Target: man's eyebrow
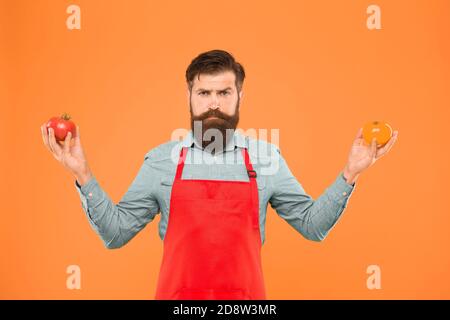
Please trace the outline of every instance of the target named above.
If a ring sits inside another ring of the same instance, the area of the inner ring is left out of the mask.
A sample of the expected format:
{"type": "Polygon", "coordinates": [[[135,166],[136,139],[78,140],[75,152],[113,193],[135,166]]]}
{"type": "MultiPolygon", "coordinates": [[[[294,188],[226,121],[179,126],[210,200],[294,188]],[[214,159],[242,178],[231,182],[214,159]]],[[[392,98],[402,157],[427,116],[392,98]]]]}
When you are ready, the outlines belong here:
{"type": "MultiPolygon", "coordinates": [[[[213,90],[209,90],[202,88],[200,88],[195,91],[197,92],[210,92],[213,90]]],[[[227,88],[219,90],[217,90],[215,91],[221,92],[233,89],[231,87],[227,87],[227,88]]]]}

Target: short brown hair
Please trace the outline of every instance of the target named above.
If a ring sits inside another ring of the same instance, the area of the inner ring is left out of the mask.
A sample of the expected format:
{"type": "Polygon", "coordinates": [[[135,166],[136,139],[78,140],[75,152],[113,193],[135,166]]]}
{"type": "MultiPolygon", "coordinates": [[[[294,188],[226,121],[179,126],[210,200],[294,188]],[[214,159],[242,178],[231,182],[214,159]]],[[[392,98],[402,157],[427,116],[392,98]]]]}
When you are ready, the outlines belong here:
{"type": "Polygon", "coordinates": [[[245,76],[245,72],[243,66],[235,60],[231,54],[223,50],[212,50],[200,54],[192,60],[186,71],[186,80],[190,91],[193,86],[193,81],[196,76],[199,79],[200,74],[215,74],[226,71],[232,71],[235,75],[235,83],[238,91],[241,91],[245,76]]]}

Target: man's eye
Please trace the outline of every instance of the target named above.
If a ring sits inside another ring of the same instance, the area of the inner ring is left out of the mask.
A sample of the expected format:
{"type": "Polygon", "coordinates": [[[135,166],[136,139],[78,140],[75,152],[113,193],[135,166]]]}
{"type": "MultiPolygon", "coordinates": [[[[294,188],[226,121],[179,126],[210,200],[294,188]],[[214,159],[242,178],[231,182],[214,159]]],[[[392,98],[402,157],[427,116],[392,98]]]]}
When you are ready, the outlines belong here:
{"type": "Polygon", "coordinates": [[[204,91],[205,92],[200,92],[200,95],[204,95],[208,93],[204,91]]]}
{"type": "Polygon", "coordinates": [[[229,93],[227,90],[226,92],[222,92],[223,95],[228,95],[229,93]]]}

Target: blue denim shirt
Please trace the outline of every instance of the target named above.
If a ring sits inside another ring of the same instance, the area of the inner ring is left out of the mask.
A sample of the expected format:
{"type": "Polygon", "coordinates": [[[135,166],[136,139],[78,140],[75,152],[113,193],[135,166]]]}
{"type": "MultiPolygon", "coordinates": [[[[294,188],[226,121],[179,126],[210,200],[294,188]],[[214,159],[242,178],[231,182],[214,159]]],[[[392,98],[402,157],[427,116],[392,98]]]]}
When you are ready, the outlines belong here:
{"type": "Polygon", "coordinates": [[[339,219],[347,205],[348,200],[356,184],[351,185],[346,182],[341,170],[332,184],[316,199],[307,194],[291,172],[282,156],[278,147],[265,141],[255,139],[245,136],[236,130],[233,138],[223,151],[212,153],[201,148],[193,137],[191,130],[182,141],[170,141],[160,145],[146,153],[144,160],[135,178],[120,201],[115,205],[94,176],[81,187],[76,180],[75,185],[80,197],[82,206],[91,226],[100,237],[107,248],[119,248],[129,241],[160,213],[159,236],[163,241],[167,228],[170,209],[170,197],[181,147],[189,147],[183,172],[182,179],[203,179],[249,181],[241,151],[243,147],[248,148],[251,162],[256,172],[259,198],[259,215],[261,242],[265,242],[265,228],[267,205],[270,203],[277,213],[282,218],[305,238],[314,241],[322,241],[339,219]]]}

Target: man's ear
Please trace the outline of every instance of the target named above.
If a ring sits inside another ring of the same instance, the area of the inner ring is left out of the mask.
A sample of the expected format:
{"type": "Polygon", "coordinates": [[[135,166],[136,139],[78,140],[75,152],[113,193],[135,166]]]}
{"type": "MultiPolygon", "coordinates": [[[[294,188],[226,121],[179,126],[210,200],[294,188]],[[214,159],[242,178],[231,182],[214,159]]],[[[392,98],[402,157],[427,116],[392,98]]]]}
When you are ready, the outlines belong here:
{"type": "Polygon", "coordinates": [[[244,94],[243,90],[242,90],[239,92],[240,102],[242,102],[244,94]]]}
{"type": "Polygon", "coordinates": [[[190,90],[188,86],[186,93],[188,95],[186,96],[187,100],[187,104],[189,107],[190,103],[190,90]]]}

